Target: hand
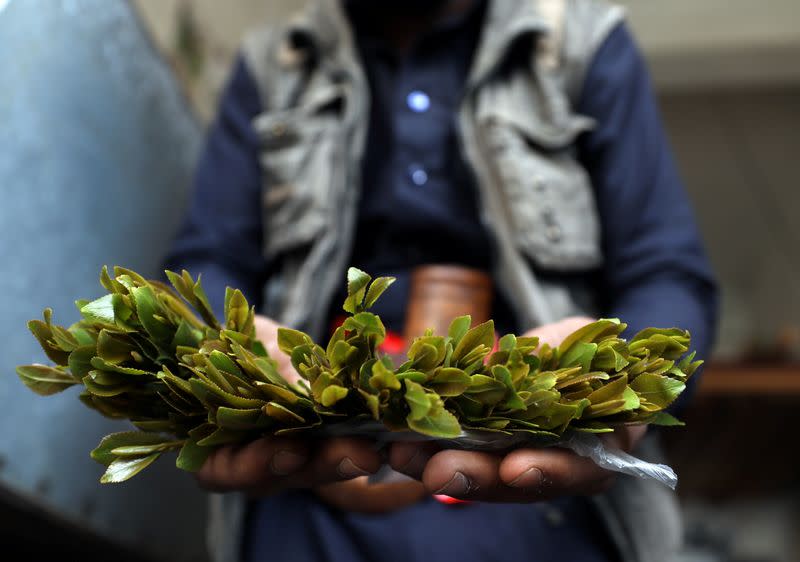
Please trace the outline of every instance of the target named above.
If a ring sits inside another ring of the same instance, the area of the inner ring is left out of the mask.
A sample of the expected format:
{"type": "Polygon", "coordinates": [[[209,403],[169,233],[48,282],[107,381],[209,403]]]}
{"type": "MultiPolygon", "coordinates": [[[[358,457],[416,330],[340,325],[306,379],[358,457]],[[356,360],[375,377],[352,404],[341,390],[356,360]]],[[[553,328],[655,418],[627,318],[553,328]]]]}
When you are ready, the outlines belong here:
{"type": "MultiPolygon", "coordinates": [[[[576,495],[593,495],[607,490],[613,482],[614,474],[597,466],[592,460],[577,455],[569,450],[557,448],[518,449],[504,455],[485,452],[446,450],[441,451],[433,444],[417,444],[400,442],[393,445],[390,454],[391,467],[421,481],[427,493],[448,495],[459,499],[483,501],[525,503],[576,495]]],[[[641,439],[647,429],[643,426],[623,427],[614,433],[602,437],[608,445],[628,451],[641,439]]]]}
{"type": "Polygon", "coordinates": [[[335,438],[317,442],[299,438],[279,437],[267,437],[239,446],[225,446],[217,450],[208,458],[196,477],[200,485],[210,491],[217,492],[241,491],[256,497],[269,495],[291,488],[312,488],[322,485],[349,480],[376,472],[382,466],[380,456],[369,441],[351,438],[335,438]]]}
{"type": "MultiPolygon", "coordinates": [[[[503,455],[485,452],[446,450],[440,451],[435,445],[428,443],[420,444],[401,442],[393,445],[390,452],[390,462],[393,468],[422,482],[429,494],[442,494],[461,499],[496,502],[531,502],[572,495],[590,495],[606,491],[613,481],[615,474],[597,466],[594,462],[563,448],[518,449],[503,455]]],[[[543,343],[556,347],[567,335],[594,320],[587,317],[573,317],[526,332],[525,336],[538,336],[543,343]]],[[[623,428],[602,437],[610,446],[630,451],[646,432],[644,425],[623,428]]]]}
{"type": "MultiPolygon", "coordinates": [[[[377,471],[381,464],[380,457],[370,442],[358,439],[338,438],[318,442],[287,437],[266,437],[241,446],[226,446],[219,449],[210,456],[196,476],[200,485],[209,490],[218,492],[242,491],[259,496],[268,495],[289,488],[309,488],[364,476],[377,471]]],[[[290,359],[278,348],[277,335],[279,324],[266,317],[258,315],[255,319],[256,336],[263,343],[271,357],[277,362],[279,372],[289,383],[296,383],[300,377],[291,364],[290,359]]]]}

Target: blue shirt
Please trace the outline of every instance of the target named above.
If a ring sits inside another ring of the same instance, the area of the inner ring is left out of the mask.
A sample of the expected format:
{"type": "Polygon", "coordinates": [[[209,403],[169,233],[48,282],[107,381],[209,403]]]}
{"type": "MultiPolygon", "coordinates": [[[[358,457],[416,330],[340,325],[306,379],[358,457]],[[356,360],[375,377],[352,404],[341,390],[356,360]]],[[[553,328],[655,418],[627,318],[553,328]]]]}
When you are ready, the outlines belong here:
{"type": "MultiPolygon", "coordinates": [[[[676,172],[643,61],[627,29],[621,25],[606,38],[589,70],[577,111],[595,119],[598,126],[578,139],[578,153],[592,180],[601,219],[605,262],[600,270],[582,273],[595,283],[603,299],[604,316],[621,318],[630,325],[629,334],[648,326],[679,326],[692,331],[693,345],[701,357],[708,356],[716,312],[715,287],[688,200],[676,172]]],[[[354,246],[351,262],[374,274],[397,274],[401,279],[385,296],[378,311],[394,329],[401,329],[408,268],[418,263],[434,263],[440,255],[453,262],[451,241],[467,235],[475,251],[457,258],[467,265],[487,269],[491,266],[488,238],[478,225],[474,184],[456,144],[455,113],[474,44],[473,26],[480,25],[482,10],[478,7],[459,20],[447,22],[419,40],[402,60],[381,49],[362,49],[373,98],[358,230],[382,233],[354,246]],[[416,234],[434,223],[440,245],[416,234]]],[[[476,504],[451,509],[432,500],[380,517],[339,512],[321,504],[308,492],[290,492],[258,502],[250,512],[245,556],[252,560],[405,560],[458,559],[462,562],[496,560],[613,560],[598,520],[583,498],[569,498],[543,505],[476,504]]],[[[261,288],[271,268],[262,255],[262,187],[258,158],[259,143],[250,121],[263,110],[254,81],[244,62],[239,60],[225,92],[196,174],[194,195],[187,220],[172,249],[167,266],[202,273],[205,289],[217,310],[221,309],[225,285],[239,287],[256,307],[261,303],[261,288]]],[[[363,48],[373,40],[356,29],[363,48]]],[[[536,275],[557,277],[562,274],[539,270],[536,275]]],[[[529,326],[512,326],[520,332],[529,326]]]]}

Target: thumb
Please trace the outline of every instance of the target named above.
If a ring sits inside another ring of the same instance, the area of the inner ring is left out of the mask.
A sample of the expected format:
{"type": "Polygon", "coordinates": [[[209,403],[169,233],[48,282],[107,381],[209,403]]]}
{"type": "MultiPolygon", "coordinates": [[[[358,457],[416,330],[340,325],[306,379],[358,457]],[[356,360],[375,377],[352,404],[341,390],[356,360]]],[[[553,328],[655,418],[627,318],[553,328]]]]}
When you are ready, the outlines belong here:
{"type": "Polygon", "coordinates": [[[278,345],[278,330],[281,326],[276,322],[265,316],[257,315],[254,320],[254,324],[256,332],[256,337],[265,347],[269,355],[277,364],[277,369],[280,375],[290,384],[296,384],[301,378],[292,365],[290,357],[281,350],[278,345]]]}

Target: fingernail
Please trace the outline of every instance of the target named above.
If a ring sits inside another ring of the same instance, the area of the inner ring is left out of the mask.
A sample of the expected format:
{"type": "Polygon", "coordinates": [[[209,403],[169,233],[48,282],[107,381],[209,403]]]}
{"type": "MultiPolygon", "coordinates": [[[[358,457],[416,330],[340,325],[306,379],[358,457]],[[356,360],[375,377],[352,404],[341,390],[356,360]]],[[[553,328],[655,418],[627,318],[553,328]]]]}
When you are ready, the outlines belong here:
{"type": "Polygon", "coordinates": [[[349,457],[345,457],[339,464],[337,468],[337,473],[343,478],[349,479],[361,476],[369,475],[371,473],[356,465],[349,457]]]}
{"type": "Polygon", "coordinates": [[[541,486],[543,479],[543,475],[541,470],[535,467],[530,467],[509,483],[509,486],[519,488],[529,488],[541,486]]]}
{"type": "Polygon", "coordinates": [[[477,486],[473,486],[467,476],[460,472],[456,472],[453,476],[442,488],[435,492],[435,495],[440,494],[457,497],[466,495],[471,491],[477,490],[477,486]]]}
{"type": "Polygon", "coordinates": [[[306,459],[304,456],[288,451],[279,451],[273,456],[270,467],[272,473],[279,476],[285,476],[295,472],[303,465],[306,459]]]}

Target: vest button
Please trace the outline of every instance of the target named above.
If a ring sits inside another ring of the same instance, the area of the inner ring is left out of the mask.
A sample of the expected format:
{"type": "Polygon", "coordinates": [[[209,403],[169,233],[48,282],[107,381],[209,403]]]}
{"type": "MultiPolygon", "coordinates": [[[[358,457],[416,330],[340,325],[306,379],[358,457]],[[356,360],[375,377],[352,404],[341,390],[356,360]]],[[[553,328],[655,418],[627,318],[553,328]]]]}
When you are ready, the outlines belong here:
{"type": "Polygon", "coordinates": [[[274,124],[271,129],[273,136],[278,137],[283,136],[286,132],[286,125],[280,122],[274,124]]]}
{"type": "Polygon", "coordinates": [[[554,243],[559,242],[562,238],[562,230],[557,224],[552,224],[546,228],[545,234],[548,240],[554,243]]]}

